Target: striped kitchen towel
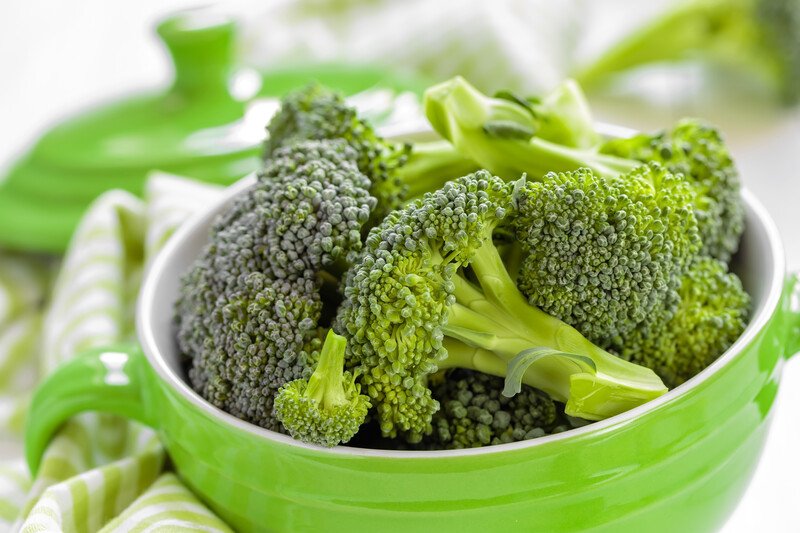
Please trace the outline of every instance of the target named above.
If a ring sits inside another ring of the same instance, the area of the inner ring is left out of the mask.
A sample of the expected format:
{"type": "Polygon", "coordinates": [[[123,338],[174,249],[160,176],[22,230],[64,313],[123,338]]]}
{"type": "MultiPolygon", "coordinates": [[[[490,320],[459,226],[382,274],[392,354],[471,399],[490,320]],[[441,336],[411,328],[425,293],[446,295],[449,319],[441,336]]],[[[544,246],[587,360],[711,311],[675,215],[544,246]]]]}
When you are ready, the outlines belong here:
{"type": "Polygon", "coordinates": [[[229,531],[228,527],[203,506],[173,475],[164,472],[165,453],[155,433],[144,426],[114,416],[89,413],[75,418],[63,426],[46,451],[37,478],[31,480],[20,454],[22,422],[31,390],[39,376],[86,349],[133,339],[133,313],[137,291],[147,262],[185,219],[220,195],[221,188],[157,172],[149,179],[144,201],[126,192],[111,191],[99,197],[85,214],[62,261],[50,258],[0,254],[0,458],[0,529],[28,532],[161,531],[229,531]]]}

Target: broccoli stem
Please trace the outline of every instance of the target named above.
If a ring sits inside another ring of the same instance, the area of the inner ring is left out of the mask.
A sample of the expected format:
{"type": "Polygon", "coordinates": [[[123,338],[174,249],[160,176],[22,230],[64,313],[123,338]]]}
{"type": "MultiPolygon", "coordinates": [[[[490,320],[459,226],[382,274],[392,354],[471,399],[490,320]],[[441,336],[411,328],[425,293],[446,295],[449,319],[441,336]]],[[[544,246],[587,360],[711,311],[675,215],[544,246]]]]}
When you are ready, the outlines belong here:
{"type": "Polygon", "coordinates": [[[488,127],[496,135],[517,138],[530,138],[537,132],[538,124],[530,109],[516,102],[507,99],[487,97],[459,76],[427,89],[424,98],[424,111],[433,128],[443,137],[452,141],[455,132],[451,128],[458,130],[463,128],[472,131],[482,131],[488,127]],[[459,102],[458,113],[453,113],[447,102],[459,102]]]}
{"type": "MultiPolygon", "coordinates": [[[[572,171],[582,167],[588,167],[597,175],[613,177],[626,173],[640,165],[640,162],[598,153],[596,146],[578,148],[566,144],[560,139],[565,135],[553,133],[554,139],[544,138],[536,129],[531,127],[531,111],[521,104],[495,98],[488,98],[459,77],[426,90],[424,102],[426,115],[434,129],[454,146],[457,151],[467,154],[481,166],[506,180],[517,179],[526,172],[529,179],[539,180],[548,173],[572,171]],[[514,107],[518,108],[514,114],[508,110],[514,107]]],[[[568,111],[562,110],[555,118],[568,117],[568,111]]]]}
{"type": "Polygon", "coordinates": [[[571,415],[591,420],[603,419],[627,410],[666,392],[664,385],[652,370],[625,361],[608,353],[590,342],[572,327],[528,304],[507,272],[498,251],[490,239],[486,239],[476,251],[470,264],[480,283],[480,289],[458,275],[454,281],[456,302],[450,306],[447,325],[443,328],[444,334],[459,343],[447,340],[448,358],[440,364],[440,368],[461,367],[505,377],[507,364],[523,351],[535,347],[549,347],[560,351],[589,357],[596,367],[596,372],[587,372],[568,357],[551,356],[537,360],[524,372],[523,383],[537,388],[566,403],[566,412],[571,415]]]}
{"type": "Polygon", "coordinates": [[[443,140],[413,144],[408,160],[404,165],[398,169],[398,176],[405,186],[406,199],[411,200],[421,197],[424,193],[439,189],[446,182],[473,172],[478,169],[478,165],[474,162],[460,154],[449,142],[443,140]]]}
{"type": "Polygon", "coordinates": [[[599,153],[594,149],[578,149],[565,146],[535,137],[526,142],[514,140],[499,140],[485,137],[479,140],[481,147],[471,146],[468,150],[478,149],[485,153],[487,163],[495,173],[508,180],[517,178],[526,173],[529,179],[540,180],[550,172],[564,172],[573,171],[579,168],[590,168],[596,176],[615,177],[629,172],[642,164],[641,162],[599,153]]]}
{"type": "Polygon", "coordinates": [[[360,386],[354,382],[354,377],[350,372],[344,371],[344,355],[346,347],[346,339],[329,329],[315,369],[308,379],[297,379],[283,385],[276,396],[274,404],[274,414],[284,427],[294,438],[310,443],[331,447],[343,442],[348,442],[356,433],[365,420],[370,404],[369,399],[360,393],[360,386]]]}
{"type": "Polygon", "coordinates": [[[349,403],[348,399],[343,386],[344,357],[346,346],[346,338],[329,330],[319,357],[317,365],[308,382],[305,392],[306,397],[315,401],[326,411],[349,403]]]}

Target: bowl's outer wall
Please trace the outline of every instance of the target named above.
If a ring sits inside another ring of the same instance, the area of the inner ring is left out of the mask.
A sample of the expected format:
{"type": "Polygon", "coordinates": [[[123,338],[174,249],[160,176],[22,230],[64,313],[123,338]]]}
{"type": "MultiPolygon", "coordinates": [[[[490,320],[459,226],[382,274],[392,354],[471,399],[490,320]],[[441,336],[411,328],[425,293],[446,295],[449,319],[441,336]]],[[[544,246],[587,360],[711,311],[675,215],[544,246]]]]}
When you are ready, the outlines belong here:
{"type": "Polygon", "coordinates": [[[720,526],[740,498],[755,466],[766,435],[770,409],[775,398],[790,313],[785,310],[790,290],[768,323],[734,359],[690,391],[632,420],[594,432],[533,447],[487,454],[429,458],[421,457],[397,458],[338,455],[263,439],[252,433],[221,424],[209,413],[196,408],[159,378],[153,405],[160,405],[162,437],[181,476],[221,516],[238,529],[246,531],[503,531],[611,531],[615,532],[710,531],[720,526]]]}
{"type": "MultiPolygon", "coordinates": [[[[798,347],[797,339],[787,339],[787,332],[799,330],[800,315],[789,310],[794,284],[789,284],[778,302],[784,265],[779,238],[765,211],[747,193],[748,221],[736,270],[758,305],[748,332],[713,366],[666,397],[647,405],[635,416],[623,416],[560,436],[460,454],[446,452],[436,457],[331,452],[264,435],[248,424],[230,421],[191,392],[178,374],[171,321],[171,311],[161,303],[175,295],[175,271],[183,272],[205,240],[205,232],[186,224],[151,270],[138,313],[140,340],[157,374],[148,404],[157,407],[163,440],[181,477],[221,516],[240,531],[506,531],[694,532],[716,530],[726,519],[745,490],[765,440],[783,357],[798,347]]],[[[209,224],[208,216],[195,224],[209,224]]],[[[230,193],[247,185],[242,181],[230,193]]]]}

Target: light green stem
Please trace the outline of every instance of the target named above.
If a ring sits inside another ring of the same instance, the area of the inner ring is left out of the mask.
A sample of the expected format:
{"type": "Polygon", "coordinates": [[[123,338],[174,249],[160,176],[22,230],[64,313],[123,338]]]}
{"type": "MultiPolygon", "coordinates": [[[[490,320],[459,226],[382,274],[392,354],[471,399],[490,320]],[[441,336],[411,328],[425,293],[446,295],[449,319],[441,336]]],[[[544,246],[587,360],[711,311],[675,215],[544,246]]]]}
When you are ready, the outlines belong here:
{"type": "Polygon", "coordinates": [[[685,52],[703,44],[709,37],[710,28],[706,17],[699,16],[701,11],[691,6],[695,2],[683,2],[682,6],[658,17],[651,23],[644,26],[624,38],[583,69],[572,75],[584,88],[596,85],[608,79],[610,75],[644,65],[685,59],[685,52]]]}
{"type": "Polygon", "coordinates": [[[346,338],[329,330],[318,360],[317,366],[309,379],[305,392],[305,396],[316,401],[326,410],[349,403],[344,390],[342,379],[344,368],[344,355],[346,347],[346,338]]]}
{"type": "MultiPolygon", "coordinates": [[[[585,147],[592,132],[574,132],[575,139],[558,128],[550,132],[546,130],[537,131],[537,123],[528,109],[509,101],[487,97],[462,79],[458,77],[428,89],[425,96],[425,112],[431,124],[438,133],[450,141],[459,152],[466,154],[484,168],[507,180],[516,180],[525,172],[530,179],[538,180],[551,171],[564,172],[586,167],[603,176],[613,177],[624,174],[641,163],[617,157],[598,153],[595,147],[585,147]],[[497,134],[504,128],[510,131],[531,131],[530,136],[497,134]],[[579,149],[561,143],[584,146],[579,149]],[[543,138],[540,134],[552,135],[552,139],[543,138]]],[[[564,119],[572,114],[581,115],[582,110],[568,108],[551,111],[553,120],[564,119]]],[[[579,97],[568,99],[573,107],[583,105],[579,97]]]]}
{"type": "Polygon", "coordinates": [[[572,327],[528,304],[508,274],[493,243],[488,239],[474,254],[471,266],[480,282],[480,289],[458,276],[455,283],[456,302],[449,307],[448,321],[443,330],[447,337],[448,358],[440,367],[464,367],[505,377],[507,364],[519,353],[534,347],[548,347],[562,352],[590,357],[596,367],[596,372],[588,372],[569,357],[549,356],[532,363],[523,376],[523,382],[546,392],[557,400],[566,402],[568,414],[592,420],[601,419],[622,412],[663,394],[667,389],[653,371],[615,357],[592,343],[572,327]]]}
{"type": "Polygon", "coordinates": [[[398,171],[398,175],[406,187],[406,199],[411,200],[420,197],[425,193],[437,190],[447,182],[471,173],[479,168],[476,163],[460,154],[448,141],[443,140],[414,144],[408,160],[398,171]]]}

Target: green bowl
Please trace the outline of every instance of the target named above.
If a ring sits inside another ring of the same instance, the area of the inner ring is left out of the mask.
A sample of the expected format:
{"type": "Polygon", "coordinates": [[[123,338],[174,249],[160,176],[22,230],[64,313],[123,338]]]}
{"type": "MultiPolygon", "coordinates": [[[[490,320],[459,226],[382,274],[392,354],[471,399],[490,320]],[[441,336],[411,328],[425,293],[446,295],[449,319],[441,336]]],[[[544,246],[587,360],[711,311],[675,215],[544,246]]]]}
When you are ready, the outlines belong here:
{"type": "Polygon", "coordinates": [[[55,373],[37,390],[29,419],[26,444],[29,464],[35,472],[41,455],[56,428],[76,412],[98,409],[131,417],[158,429],[179,476],[217,513],[235,528],[245,531],[502,531],[510,529],[561,532],[584,530],[618,532],[709,531],[719,527],[734,508],[749,481],[765,441],[784,357],[796,351],[800,318],[796,301],[800,295],[795,276],[786,277],[783,250],[776,228],[764,208],[745,190],[746,230],[734,266],[754,300],[753,318],[743,336],[709,368],[660,398],[621,415],[568,432],[522,442],[461,451],[411,452],[338,447],[325,450],[241,421],[208,404],[187,385],[172,327],[172,308],[180,277],[204,246],[212,219],[241,191],[254,182],[252,176],[231,187],[215,206],[181,227],[152,265],[144,282],[137,313],[140,348],[100,350],[70,362],[55,373]]]}

